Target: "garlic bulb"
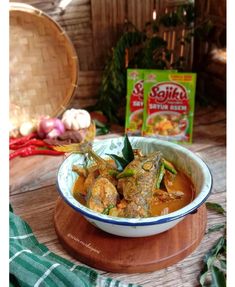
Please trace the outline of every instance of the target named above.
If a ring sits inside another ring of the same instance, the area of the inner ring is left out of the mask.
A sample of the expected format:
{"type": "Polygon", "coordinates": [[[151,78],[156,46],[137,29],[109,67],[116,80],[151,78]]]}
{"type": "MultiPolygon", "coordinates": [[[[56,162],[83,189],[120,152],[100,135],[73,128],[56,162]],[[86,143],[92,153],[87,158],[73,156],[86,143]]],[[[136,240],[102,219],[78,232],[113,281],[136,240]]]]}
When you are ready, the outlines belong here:
{"type": "Polygon", "coordinates": [[[77,130],[87,128],[89,127],[91,123],[91,119],[90,115],[86,110],[80,109],[73,109],[72,107],[72,109],[65,111],[62,117],[62,121],[64,125],[67,130],[77,130]]]}
{"type": "Polygon", "coordinates": [[[29,121],[27,122],[23,122],[20,127],[19,129],[21,136],[25,136],[36,130],[35,124],[33,122],[29,121]]]}

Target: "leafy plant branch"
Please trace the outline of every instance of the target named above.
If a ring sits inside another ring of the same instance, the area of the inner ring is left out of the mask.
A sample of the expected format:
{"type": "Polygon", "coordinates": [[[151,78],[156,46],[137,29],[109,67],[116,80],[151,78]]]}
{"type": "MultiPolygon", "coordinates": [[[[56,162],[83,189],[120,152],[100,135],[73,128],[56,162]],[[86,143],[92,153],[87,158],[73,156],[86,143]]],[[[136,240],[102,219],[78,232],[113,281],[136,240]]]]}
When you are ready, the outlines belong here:
{"type": "MultiPolygon", "coordinates": [[[[225,224],[217,224],[208,229],[208,233],[214,232],[223,229],[223,235],[217,240],[209,251],[205,255],[203,259],[203,267],[200,274],[199,278],[199,282],[201,286],[207,286],[226,287],[226,254],[227,250],[226,245],[226,228],[225,224]]],[[[217,203],[207,202],[206,207],[210,210],[212,210],[220,214],[225,215],[226,213],[222,206],[217,203]]]]}

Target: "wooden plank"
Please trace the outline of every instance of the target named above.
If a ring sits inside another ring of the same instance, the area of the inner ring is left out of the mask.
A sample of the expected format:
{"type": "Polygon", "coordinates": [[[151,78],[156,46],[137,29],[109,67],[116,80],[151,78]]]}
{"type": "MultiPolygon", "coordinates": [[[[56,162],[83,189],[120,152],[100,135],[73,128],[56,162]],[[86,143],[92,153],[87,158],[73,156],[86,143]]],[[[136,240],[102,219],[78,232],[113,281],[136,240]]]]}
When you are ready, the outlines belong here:
{"type": "Polygon", "coordinates": [[[191,253],[198,245],[201,241],[205,231],[207,219],[207,214],[205,205],[199,208],[196,214],[188,216],[173,228],[164,233],[148,237],[148,244],[145,246],[146,238],[131,238],[115,236],[111,236],[93,226],[84,219],[82,215],[75,211],[60,198],[56,203],[55,214],[54,219],[56,232],[61,243],[69,253],[79,260],[93,267],[108,271],[123,273],[144,273],[149,271],[153,271],[167,267],[176,263],[191,253]],[[81,246],[81,243],[88,243],[95,249],[86,248],[86,246],[81,246]],[[161,248],[164,244],[169,247],[166,249],[161,248]],[[194,228],[195,224],[198,228],[194,228]],[[112,244],[112,249],[109,248],[112,244]],[[180,235],[184,233],[183,237],[180,235]]]}
{"type": "Polygon", "coordinates": [[[10,190],[11,194],[15,194],[32,190],[42,187],[50,185],[55,184],[56,180],[56,174],[58,169],[64,158],[64,156],[48,156],[36,155],[32,157],[22,158],[16,158],[10,161],[10,190]],[[22,163],[24,164],[24,168],[22,170],[22,163]]]}
{"type": "MultiPolygon", "coordinates": [[[[146,14],[145,18],[147,21],[145,22],[152,20],[153,18],[154,2],[156,0],[150,0],[146,1],[146,14]]],[[[156,5],[156,15],[158,15],[160,7],[158,6],[160,5],[156,5]]]]}
{"type": "Polygon", "coordinates": [[[127,3],[127,17],[130,22],[134,25],[136,25],[135,19],[135,15],[134,15],[135,13],[133,0],[129,0],[127,3]]]}
{"type": "Polygon", "coordinates": [[[91,71],[81,71],[79,72],[78,83],[79,86],[95,85],[99,85],[101,81],[102,77],[102,71],[95,71],[89,70],[91,71]]]}
{"type": "Polygon", "coordinates": [[[90,16],[86,16],[82,17],[69,19],[66,19],[62,21],[61,21],[59,17],[56,18],[56,19],[60,24],[60,25],[66,29],[64,30],[68,29],[66,27],[75,25],[75,26],[80,24],[87,23],[91,23],[91,19],[90,16]]]}
{"type": "Polygon", "coordinates": [[[106,44],[108,49],[111,48],[114,42],[114,36],[115,36],[113,32],[114,32],[112,28],[113,15],[114,13],[112,8],[112,4],[113,0],[112,1],[108,0],[104,0],[104,4],[105,8],[104,13],[104,23],[106,35],[110,35],[109,36],[104,38],[107,40],[106,44]]]}
{"type": "Polygon", "coordinates": [[[126,5],[125,4],[127,3],[128,5],[128,1],[126,2],[126,0],[116,0],[117,11],[116,15],[117,31],[117,38],[121,35],[123,31],[123,27],[125,19],[127,15],[126,5]]]}
{"type": "Polygon", "coordinates": [[[112,36],[112,38],[111,45],[114,46],[116,42],[118,29],[118,25],[117,12],[118,11],[117,8],[118,5],[117,0],[114,0],[110,2],[111,6],[112,16],[110,25],[112,36]]]}
{"type": "Polygon", "coordinates": [[[90,5],[90,0],[72,0],[69,4],[70,7],[81,5],[90,5]]]}
{"type": "Polygon", "coordinates": [[[179,58],[182,44],[181,46],[181,43],[182,39],[183,41],[182,36],[182,27],[178,26],[180,27],[176,27],[175,32],[175,44],[173,54],[174,52],[174,61],[177,61],[179,58]]]}
{"type": "Polygon", "coordinates": [[[103,41],[99,41],[100,36],[102,38],[99,33],[103,33],[103,24],[101,20],[102,9],[101,4],[101,0],[91,0],[91,17],[92,21],[93,41],[93,49],[94,57],[96,64],[97,67],[101,66],[102,58],[102,50],[104,46],[103,41]]]}
{"type": "Polygon", "coordinates": [[[75,98],[72,104],[69,105],[68,108],[83,108],[85,109],[90,106],[94,106],[97,102],[97,97],[95,97],[91,98],[91,97],[83,99],[78,96],[78,97],[75,98]]]}
{"type": "MultiPolygon", "coordinates": [[[[85,21],[80,22],[76,20],[76,22],[74,19],[74,23],[70,23],[70,25],[68,25],[66,29],[67,29],[66,31],[67,33],[72,32],[76,35],[81,33],[85,34],[85,32],[90,31],[90,33],[92,32],[90,18],[86,18],[88,19],[85,21]]],[[[63,25],[62,26],[63,28],[63,25]]]]}
{"type": "Polygon", "coordinates": [[[82,3],[79,1],[73,1],[67,5],[64,12],[63,17],[67,14],[68,15],[74,16],[75,15],[78,13],[83,13],[85,14],[90,13],[90,2],[88,1],[84,2],[86,3],[82,3]]]}
{"type": "Polygon", "coordinates": [[[136,13],[135,11],[136,17],[136,24],[137,28],[141,31],[143,30],[144,24],[146,20],[145,18],[144,20],[143,13],[143,5],[142,0],[137,0],[135,1],[135,5],[136,13]]]}
{"type": "MultiPolygon", "coordinates": [[[[92,35],[86,34],[79,34],[81,35],[77,35],[73,37],[73,40],[75,48],[78,50],[81,48],[90,46],[92,43],[92,38],[90,36],[92,35]]],[[[83,59],[79,53],[78,55],[80,59],[81,58],[82,61],[83,59]]]]}
{"type": "Polygon", "coordinates": [[[79,21],[83,20],[84,23],[84,19],[89,19],[90,21],[90,7],[85,7],[88,9],[85,12],[81,11],[74,13],[68,14],[66,13],[61,16],[58,18],[57,19],[58,22],[63,24],[64,27],[66,24],[69,25],[74,22],[75,24],[77,20],[79,24],[79,21]]]}
{"type": "Polygon", "coordinates": [[[44,11],[50,10],[54,8],[55,8],[56,2],[59,2],[55,0],[49,1],[33,0],[19,0],[13,1],[15,0],[11,0],[8,2],[15,2],[28,4],[33,6],[44,11]]]}
{"type": "Polygon", "coordinates": [[[88,86],[78,86],[78,95],[79,99],[84,100],[91,98],[97,97],[98,89],[99,89],[99,85],[92,85],[88,86]]]}

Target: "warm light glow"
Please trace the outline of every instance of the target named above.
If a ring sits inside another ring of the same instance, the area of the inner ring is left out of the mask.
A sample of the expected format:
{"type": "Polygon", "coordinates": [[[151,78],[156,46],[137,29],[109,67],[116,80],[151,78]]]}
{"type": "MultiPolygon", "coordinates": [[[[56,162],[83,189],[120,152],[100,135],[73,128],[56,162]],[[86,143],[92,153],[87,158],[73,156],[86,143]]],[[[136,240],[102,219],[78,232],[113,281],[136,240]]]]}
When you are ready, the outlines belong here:
{"type": "Polygon", "coordinates": [[[226,63],[227,57],[226,49],[225,48],[221,49],[215,48],[211,51],[212,57],[213,59],[218,61],[221,62],[226,63]]]}
{"type": "Polygon", "coordinates": [[[59,8],[61,8],[63,10],[67,7],[72,0],[61,0],[60,5],[59,3],[59,8]]]}
{"type": "Polygon", "coordinates": [[[156,16],[157,16],[156,10],[154,10],[153,13],[153,20],[156,20],[156,16]]]}

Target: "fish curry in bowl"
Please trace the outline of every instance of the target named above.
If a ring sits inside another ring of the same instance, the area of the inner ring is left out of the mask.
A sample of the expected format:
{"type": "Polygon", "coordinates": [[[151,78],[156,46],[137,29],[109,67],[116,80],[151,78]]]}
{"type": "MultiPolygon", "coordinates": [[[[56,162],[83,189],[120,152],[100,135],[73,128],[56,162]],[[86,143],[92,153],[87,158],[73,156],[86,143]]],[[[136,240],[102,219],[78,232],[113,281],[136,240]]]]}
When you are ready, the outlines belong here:
{"type": "Polygon", "coordinates": [[[177,144],[153,138],[135,137],[119,137],[100,140],[95,140],[90,147],[85,145],[65,147],[72,154],[65,159],[58,170],[57,181],[57,189],[65,202],[92,224],[98,228],[114,235],[129,237],[140,237],[158,234],[172,228],[186,216],[195,212],[200,207],[210,194],[212,185],[212,176],[205,162],[194,153],[186,148],[177,144]]]}
{"type": "Polygon", "coordinates": [[[128,147],[123,153],[123,158],[113,154],[106,158],[102,158],[96,154],[93,150],[87,152],[88,156],[95,161],[89,166],[73,165],[73,171],[79,175],[75,182],[72,189],[72,194],[80,203],[97,212],[108,215],[113,216],[131,218],[141,218],[164,215],[180,209],[190,203],[194,198],[195,194],[194,185],[185,173],[175,168],[173,164],[165,159],[161,151],[157,151],[143,156],[141,149],[132,149],[127,137],[126,136],[124,146],[128,147]],[[125,159],[125,153],[129,160],[125,159]]]}

